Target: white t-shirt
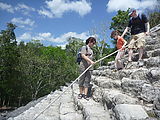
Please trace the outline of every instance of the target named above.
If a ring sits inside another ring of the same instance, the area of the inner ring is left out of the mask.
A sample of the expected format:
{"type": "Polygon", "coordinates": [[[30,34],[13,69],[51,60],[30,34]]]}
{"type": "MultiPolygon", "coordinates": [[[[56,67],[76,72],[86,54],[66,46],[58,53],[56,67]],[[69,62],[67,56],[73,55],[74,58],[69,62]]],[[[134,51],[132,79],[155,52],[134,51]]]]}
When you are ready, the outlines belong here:
{"type": "MultiPolygon", "coordinates": [[[[93,58],[93,52],[91,48],[87,45],[85,46],[83,46],[81,50],[81,54],[85,54],[88,58],[92,60],[93,58]],[[86,47],[87,47],[87,48],[86,49],[86,47]]],[[[82,62],[85,67],[89,66],[91,64],[86,61],[87,60],[82,59],[82,62]]]]}

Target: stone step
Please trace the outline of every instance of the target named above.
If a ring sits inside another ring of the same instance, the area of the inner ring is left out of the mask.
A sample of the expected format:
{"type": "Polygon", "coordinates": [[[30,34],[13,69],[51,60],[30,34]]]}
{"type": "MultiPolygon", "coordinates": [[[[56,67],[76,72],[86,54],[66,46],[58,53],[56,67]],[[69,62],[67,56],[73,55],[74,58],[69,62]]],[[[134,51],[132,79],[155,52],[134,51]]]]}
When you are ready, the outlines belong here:
{"type": "MultiPolygon", "coordinates": [[[[81,111],[76,111],[73,98],[72,93],[72,89],[70,88],[62,95],[61,99],[60,110],[59,109],[60,113],[60,120],[83,120],[83,114],[82,116],[81,111]]],[[[63,90],[67,89],[66,88],[67,87],[63,88],[63,90]]]]}
{"type": "MultiPolygon", "coordinates": [[[[151,58],[151,57],[157,57],[160,56],[160,48],[159,49],[154,49],[155,50],[145,51],[144,55],[143,56],[144,59],[147,60],[148,58],[151,58]]],[[[132,58],[133,61],[138,61],[139,55],[138,53],[134,53],[132,58]]],[[[111,69],[116,67],[114,67],[115,61],[108,62],[108,66],[110,66],[110,67],[108,67],[108,68],[111,68],[111,69]]],[[[122,59],[123,62],[126,62],[128,60],[128,54],[125,55],[124,58],[122,59]]],[[[137,67],[137,66],[134,66],[137,67]]],[[[107,68],[107,67],[106,68],[107,68]]]]}
{"type": "MultiPolygon", "coordinates": [[[[50,94],[45,98],[43,99],[37,104],[33,107],[30,108],[22,113],[16,117],[12,118],[7,119],[9,120],[31,120],[37,116],[40,112],[46,108],[46,106],[48,106],[55,98],[61,94],[61,91],[55,91],[54,93],[50,94]]],[[[37,120],[59,120],[59,111],[60,103],[61,102],[57,101],[53,104],[55,105],[52,105],[37,118],[37,120]]]]}
{"type": "Polygon", "coordinates": [[[15,117],[19,115],[30,108],[33,107],[43,99],[47,97],[46,96],[42,96],[44,97],[41,97],[36,100],[30,102],[26,105],[24,106],[22,106],[11,112],[7,114],[6,119],[9,118],[15,117]]]}
{"type": "Polygon", "coordinates": [[[132,105],[128,104],[120,104],[116,105],[114,109],[115,115],[115,117],[119,120],[151,120],[148,115],[145,111],[141,105],[136,105],[130,104],[132,105]]]}
{"type": "Polygon", "coordinates": [[[138,80],[126,78],[123,78],[122,81],[122,88],[123,92],[125,92],[127,94],[131,96],[138,97],[140,99],[149,103],[155,101],[155,100],[158,96],[158,95],[160,92],[160,88],[159,86],[155,86],[144,80],[138,80]]]}
{"type": "Polygon", "coordinates": [[[92,81],[95,82],[93,83],[100,87],[110,89],[121,89],[121,81],[119,80],[114,80],[110,78],[103,76],[97,76],[99,77],[94,77],[92,81]]]}
{"type": "MultiPolygon", "coordinates": [[[[148,75],[149,71],[147,68],[143,68],[144,67],[140,68],[130,69],[125,69],[117,71],[108,69],[102,70],[94,70],[93,72],[93,76],[103,76],[116,80],[120,80],[124,77],[132,78],[137,79],[146,79],[147,77],[147,73],[148,75]]],[[[136,63],[131,63],[134,64],[136,63]]]]}
{"type": "Polygon", "coordinates": [[[151,82],[152,84],[160,79],[160,68],[159,70],[160,62],[160,56],[156,57],[153,57],[146,60],[145,58],[144,61],[144,66],[139,68],[137,64],[137,62],[132,62],[127,65],[127,67],[122,70],[117,71],[109,69],[103,69],[95,70],[92,72],[93,76],[105,76],[109,78],[116,79],[122,79],[123,77],[127,77],[133,79],[147,80],[151,82]]]}
{"type": "Polygon", "coordinates": [[[145,47],[145,51],[149,51],[157,49],[160,49],[160,44],[155,44],[151,45],[146,45],[145,47]]]}
{"type": "MultiPolygon", "coordinates": [[[[54,103],[36,119],[39,120],[76,120],[83,120],[83,118],[82,114],[76,111],[74,104],[72,95],[72,91],[70,87],[64,94],[63,94],[61,98],[54,103]]],[[[38,103],[38,104],[33,107],[32,107],[25,111],[21,114],[18,116],[13,118],[9,118],[9,120],[32,120],[34,118],[43,110],[53,101],[54,101],[54,97],[55,98],[61,94],[63,92],[57,91],[53,94],[51,94],[49,95],[38,103]]],[[[67,87],[63,87],[63,90],[67,89],[65,88],[67,87]]]]}
{"type": "MultiPolygon", "coordinates": [[[[128,80],[122,79],[122,80],[121,86],[122,84],[122,87],[117,89],[114,89],[118,87],[107,87],[110,86],[106,84],[107,83],[109,84],[109,82],[106,82],[105,81],[105,85],[101,87],[101,83],[100,82],[104,83],[104,80],[108,80],[110,81],[112,79],[108,79],[105,77],[100,77],[96,78],[98,79],[94,78],[95,80],[93,81],[97,86],[96,85],[93,89],[93,99],[96,101],[101,102],[108,110],[113,109],[116,105],[121,104],[129,104],[138,105],[142,105],[145,110],[150,116],[151,117],[155,117],[153,108],[153,104],[147,104],[152,101],[153,101],[158,97],[156,96],[160,91],[159,87],[156,87],[152,86],[144,80],[136,80],[125,78],[128,80]],[[102,78],[102,80],[99,79],[102,78]],[[145,102],[147,101],[148,103],[145,102]],[[94,81],[96,80],[96,82],[94,81]],[[104,86],[106,85],[106,87],[104,86]],[[154,93],[155,91],[155,95],[154,93]]],[[[152,118],[154,119],[156,120],[156,118],[152,118]]],[[[115,81],[114,79],[113,81],[115,81]]]]}
{"type": "Polygon", "coordinates": [[[103,103],[104,106],[108,109],[112,109],[116,106],[114,105],[121,104],[140,104],[137,98],[132,98],[134,97],[129,96],[126,94],[122,93],[122,91],[114,89],[98,88],[99,87],[95,88],[94,87],[93,98],[96,102],[97,100],[103,103]],[[101,95],[103,96],[98,96],[101,95]]]}
{"type": "Polygon", "coordinates": [[[153,45],[160,44],[160,42],[159,38],[155,35],[154,34],[148,37],[146,37],[146,45],[153,45]]]}
{"type": "Polygon", "coordinates": [[[145,65],[147,68],[156,67],[160,67],[160,56],[156,56],[158,57],[153,57],[146,59],[144,59],[145,63],[145,65]]]}
{"type": "MultiPolygon", "coordinates": [[[[157,49],[145,51],[143,55],[143,59],[146,59],[147,58],[160,56],[160,48],[157,49]]],[[[133,56],[132,60],[134,61],[138,61],[139,57],[139,53],[134,53],[133,56]]],[[[126,54],[124,60],[125,61],[129,60],[128,59],[128,54],[126,54]]]]}
{"type": "Polygon", "coordinates": [[[76,83],[73,87],[73,93],[76,106],[77,104],[77,109],[80,109],[83,113],[84,120],[111,120],[109,113],[109,111],[108,110],[104,110],[104,108],[100,103],[96,102],[91,98],[90,97],[89,101],[86,100],[82,98],[83,99],[78,99],[78,96],[77,98],[79,91],[79,89],[77,84],[76,83]]]}
{"type": "Polygon", "coordinates": [[[148,120],[150,120],[152,119],[150,118],[154,116],[153,120],[157,120],[154,115],[153,106],[153,104],[150,104],[150,106],[146,106],[149,104],[143,104],[143,101],[138,99],[139,98],[135,98],[130,96],[119,90],[113,89],[106,89],[96,86],[98,87],[94,87],[93,98],[94,100],[102,103],[104,107],[105,108],[109,110],[110,111],[110,115],[117,120],[119,120],[117,114],[121,114],[120,113],[116,113],[116,111],[114,110],[117,105],[127,104],[135,106],[139,106],[143,107],[143,111],[148,114],[151,115],[148,120]]]}

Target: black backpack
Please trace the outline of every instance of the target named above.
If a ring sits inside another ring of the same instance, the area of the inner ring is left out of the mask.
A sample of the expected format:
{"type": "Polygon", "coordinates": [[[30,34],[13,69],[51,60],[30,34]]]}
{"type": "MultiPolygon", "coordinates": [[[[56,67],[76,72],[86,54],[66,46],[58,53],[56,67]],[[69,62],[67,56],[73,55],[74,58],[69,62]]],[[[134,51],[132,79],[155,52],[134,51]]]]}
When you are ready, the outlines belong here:
{"type": "MultiPolygon", "coordinates": [[[[76,62],[77,62],[79,65],[82,60],[81,52],[82,48],[82,47],[78,49],[76,62]]],[[[88,52],[88,47],[86,45],[86,52],[88,52]]]]}
{"type": "MultiPolygon", "coordinates": [[[[138,16],[140,19],[143,24],[144,22],[142,18],[142,14],[138,14],[138,16]]],[[[132,17],[130,19],[132,24],[132,17]]]]}

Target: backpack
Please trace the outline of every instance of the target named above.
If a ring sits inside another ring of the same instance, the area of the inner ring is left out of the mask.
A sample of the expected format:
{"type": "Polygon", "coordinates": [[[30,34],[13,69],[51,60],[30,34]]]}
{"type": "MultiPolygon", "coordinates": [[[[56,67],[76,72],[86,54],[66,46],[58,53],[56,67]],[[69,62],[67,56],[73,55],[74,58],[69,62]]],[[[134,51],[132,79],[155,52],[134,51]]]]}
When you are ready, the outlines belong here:
{"type": "MultiPolygon", "coordinates": [[[[138,16],[140,19],[142,23],[144,23],[142,18],[142,14],[138,14],[138,16]]],[[[132,24],[132,17],[130,19],[132,24]]]]}
{"type": "MultiPolygon", "coordinates": [[[[82,48],[82,47],[78,49],[76,62],[77,62],[79,65],[82,60],[81,52],[82,48]]],[[[86,45],[86,52],[88,52],[88,47],[86,45]]]]}

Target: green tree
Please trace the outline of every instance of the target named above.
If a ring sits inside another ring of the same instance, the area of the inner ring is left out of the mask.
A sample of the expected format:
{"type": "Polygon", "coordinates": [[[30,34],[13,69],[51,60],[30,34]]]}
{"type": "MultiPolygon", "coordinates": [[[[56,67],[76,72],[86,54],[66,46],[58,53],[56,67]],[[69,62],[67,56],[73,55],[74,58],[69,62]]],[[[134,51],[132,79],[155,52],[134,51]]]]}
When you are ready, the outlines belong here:
{"type": "Polygon", "coordinates": [[[76,56],[79,48],[80,48],[84,45],[85,45],[84,41],[81,39],[73,37],[71,37],[67,40],[68,42],[68,44],[66,46],[66,52],[72,54],[70,55],[76,56]]]}
{"type": "MultiPolygon", "coordinates": [[[[129,14],[128,16],[129,12],[129,8],[127,11],[123,11],[119,10],[117,13],[117,15],[112,18],[113,23],[112,21],[111,23],[110,28],[112,30],[117,30],[122,34],[124,30],[128,25],[129,19],[129,14]]],[[[128,35],[130,35],[129,31],[125,36],[126,41],[127,40],[131,37],[128,35]]],[[[116,44],[116,41],[114,40],[111,42],[114,44],[116,44]]]]}
{"type": "Polygon", "coordinates": [[[23,85],[23,89],[21,91],[22,94],[21,99],[22,103],[26,103],[32,100],[36,99],[49,93],[54,90],[59,89],[60,86],[65,85],[66,82],[69,82],[74,79],[77,75],[75,71],[76,69],[76,65],[74,61],[73,56],[68,55],[65,50],[63,50],[59,47],[55,47],[49,46],[51,47],[46,47],[39,43],[39,41],[35,40],[26,44],[26,46],[22,41],[19,46],[20,52],[20,62],[19,67],[22,76],[21,81],[23,85]]]}
{"type": "Polygon", "coordinates": [[[159,24],[160,24],[160,12],[152,12],[154,13],[150,13],[149,16],[149,20],[150,26],[151,28],[159,24]]]}
{"type": "MultiPolygon", "coordinates": [[[[93,48],[95,61],[96,60],[97,60],[109,54],[110,54],[110,50],[112,51],[110,47],[107,43],[109,42],[109,37],[106,36],[107,31],[107,27],[106,23],[102,22],[104,23],[102,23],[98,26],[96,26],[90,30],[90,35],[93,36],[97,36],[96,39],[97,43],[96,44],[93,48]]],[[[99,62],[99,64],[96,64],[95,68],[100,67],[98,66],[106,65],[108,61],[112,60],[113,57],[110,58],[112,59],[108,58],[104,60],[99,62]]]]}
{"type": "Polygon", "coordinates": [[[17,47],[17,43],[16,38],[14,31],[14,30],[16,27],[17,26],[11,23],[9,23],[7,24],[7,28],[6,30],[2,30],[0,34],[0,69],[0,80],[1,78],[0,84],[0,88],[1,94],[0,92],[1,98],[1,106],[7,106],[11,105],[16,104],[17,100],[16,102],[15,100],[18,95],[19,85],[17,85],[18,80],[18,76],[17,76],[19,72],[16,68],[17,65],[19,61],[18,59],[19,55],[17,47]],[[10,101],[15,101],[13,104],[9,104],[12,102],[10,101]]]}

